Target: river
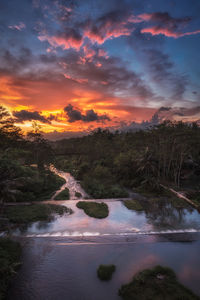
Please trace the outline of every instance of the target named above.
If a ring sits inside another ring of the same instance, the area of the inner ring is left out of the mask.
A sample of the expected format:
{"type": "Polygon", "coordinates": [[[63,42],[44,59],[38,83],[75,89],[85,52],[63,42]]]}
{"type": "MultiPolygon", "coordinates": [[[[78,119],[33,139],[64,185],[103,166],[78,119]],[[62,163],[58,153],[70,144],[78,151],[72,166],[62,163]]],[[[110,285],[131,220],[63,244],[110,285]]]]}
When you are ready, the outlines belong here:
{"type": "Polygon", "coordinates": [[[80,209],[76,207],[77,200],[61,201],[50,201],[54,203],[59,203],[73,209],[73,214],[55,218],[51,223],[39,222],[33,223],[24,231],[16,230],[11,233],[23,244],[23,264],[13,280],[9,293],[8,300],[116,300],[121,299],[118,295],[118,290],[122,284],[129,282],[135,273],[142,269],[159,264],[173,268],[181,282],[200,295],[200,261],[199,257],[200,249],[200,214],[192,208],[186,209],[176,209],[166,202],[160,207],[149,208],[143,212],[136,212],[127,209],[121,201],[105,200],[109,208],[109,216],[104,219],[95,219],[88,216],[80,209]],[[96,271],[99,264],[116,264],[116,271],[110,282],[102,282],[97,278],[96,271]]]}

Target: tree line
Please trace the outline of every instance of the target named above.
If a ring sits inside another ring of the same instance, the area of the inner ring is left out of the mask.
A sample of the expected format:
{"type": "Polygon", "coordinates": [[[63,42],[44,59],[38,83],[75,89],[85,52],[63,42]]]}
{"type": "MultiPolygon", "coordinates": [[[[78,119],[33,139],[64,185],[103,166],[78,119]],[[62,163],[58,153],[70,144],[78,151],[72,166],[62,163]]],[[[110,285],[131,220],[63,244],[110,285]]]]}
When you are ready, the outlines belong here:
{"type": "Polygon", "coordinates": [[[189,182],[199,182],[200,170],[200,129],[196,123],[189,124],[181,122],[175,122],[165,121],[165,122],[148,130],[143,131],[122,133],[118,132],[113,133],[108,130],[99,129],[89,135],[84,137],[58,141],[53,144],[53,146],[57,159],[56,163],[59,168],[72,172],[74,176],[82,182],[83,186],[91,192],[93,185],[94,189],[98,190],[98,187],[103,190],[108,189],[110,185],[121,187],[132,188],[130,189],[141,187],[151,190],[159,191],[161,183],[172,185],[179,188],[189,182]]]}

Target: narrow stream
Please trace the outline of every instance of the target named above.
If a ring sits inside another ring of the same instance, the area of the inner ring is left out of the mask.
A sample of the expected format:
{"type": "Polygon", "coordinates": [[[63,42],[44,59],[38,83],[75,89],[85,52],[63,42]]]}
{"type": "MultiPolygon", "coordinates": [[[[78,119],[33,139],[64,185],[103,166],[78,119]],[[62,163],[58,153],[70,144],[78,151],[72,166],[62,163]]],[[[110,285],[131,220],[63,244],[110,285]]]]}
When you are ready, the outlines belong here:
{"type": "Polygon", "coordinates": [[[68,188],[69,189],[70,197],[71,200],[76,199],[78,199],[77,195],[76,197],[76,192],[80,194],[81,194],[81,198],[87,198],[89,197],[87,193],[84,191],[80,185],[70,173],[65,172],[58,170],[53,166],[50,167],[51,171],[55,173],[57,175],[65,179],[66,183],[65,182],[57,192],[52,196],[51,200],[54,200],[57,195],[66,188],[68,188]]]}

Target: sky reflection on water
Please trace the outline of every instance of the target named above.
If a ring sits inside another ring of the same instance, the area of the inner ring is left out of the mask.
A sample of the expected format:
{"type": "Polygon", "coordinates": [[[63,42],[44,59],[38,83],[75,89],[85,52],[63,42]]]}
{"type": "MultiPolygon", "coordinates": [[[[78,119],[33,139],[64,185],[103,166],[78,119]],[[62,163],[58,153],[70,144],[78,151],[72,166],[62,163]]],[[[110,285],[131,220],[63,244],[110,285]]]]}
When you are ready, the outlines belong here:
{"type": "MultiPolygon", "coordinates": [[[[129,210],[125,207],[121,201],[111,201],[107,202],[109,209],[109,216],[104,219],[98,219],[92,218],[86,215],[83,210],[76,208],[76,200],[62,202],[63,204],[73,209],[74,213],[71,215],[67,215],[60,217],[56,217],[51,223],[41,222],[37,222],[28,227],[26,231],[23,234],[30,236],[87,236],[93,235],[94,236],[101,235],[116,234],[116,235],[137,233],[142,234],[142,233],[173,232],[191,232],[200,231],[200,216],[197,211],[193,210],[174,209],[171,208],[166,211],[166,207],[148,209],[147,212],[137,212],[129,210]]],[[[13,234],[21,234],[18,230],[13,234]]]]}

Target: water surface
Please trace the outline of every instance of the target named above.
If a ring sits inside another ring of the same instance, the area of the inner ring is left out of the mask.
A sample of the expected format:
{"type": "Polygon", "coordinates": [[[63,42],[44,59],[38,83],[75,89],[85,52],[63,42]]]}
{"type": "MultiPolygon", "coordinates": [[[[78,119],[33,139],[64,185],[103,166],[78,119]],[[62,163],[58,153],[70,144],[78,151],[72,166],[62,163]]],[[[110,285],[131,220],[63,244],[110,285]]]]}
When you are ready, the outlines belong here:
{"type": "Polygon", "coordinates": [[[199,283],[200,273],[200,261],[199,257],[200,249],[200,241],[188,242],[189,243],[173,242],[138,242],[136,241],[132,243],[124,242],[112,243],[112,238],[109,243],[95,242],[95,238],[87,240],[85,237],[83,242],[75,242],[75,240],[70,243],[64,237],[38,238],[27,238],[23,241],[24,245],[24,262],[22,267],[16,276],[9,294],[9,300],[69,300],[117,300],[121,299],[118,295],[118,290],[122,284],[129,282],[134,274],[140,270],[159,264],[173,268],[177,274],[180,281],[195,292],[200,295],[200,287],[199,283]],[[97,278],[96,271],[99,264],[116,264],[116,271],[110,282],[102,282],[97,278]]]}
{"type": "MultiPolygon", "coordinates": [[[[157,233],[196,232],[200,231],[200,215],[195,209],[177,209],[170,207],[170,209],[165,206],[163,209],[149,209],[145,212],[138,212],[127,209],[121,201],[110,201],[106,202],[109,208],[109,216],[104,219],[98,219],[92,218],[86,215],[83,210],[77,208],[76,205],[77,201],[73,200],[60,202],[64,205],[71,208],[75,212],[71,215],[65,215],[61,217],[58,217],[50,223],[44,222],[37,222],[28,227],[26,231],[22,233],[17,230],[12,234],[22,234],[30,237],[39,236],[85,236],[118,235],[145,234],[147,233],[152,234],[157,233]]],[[[55,203],[61,203],[56,201],[55,201],[55,203]]]]}

